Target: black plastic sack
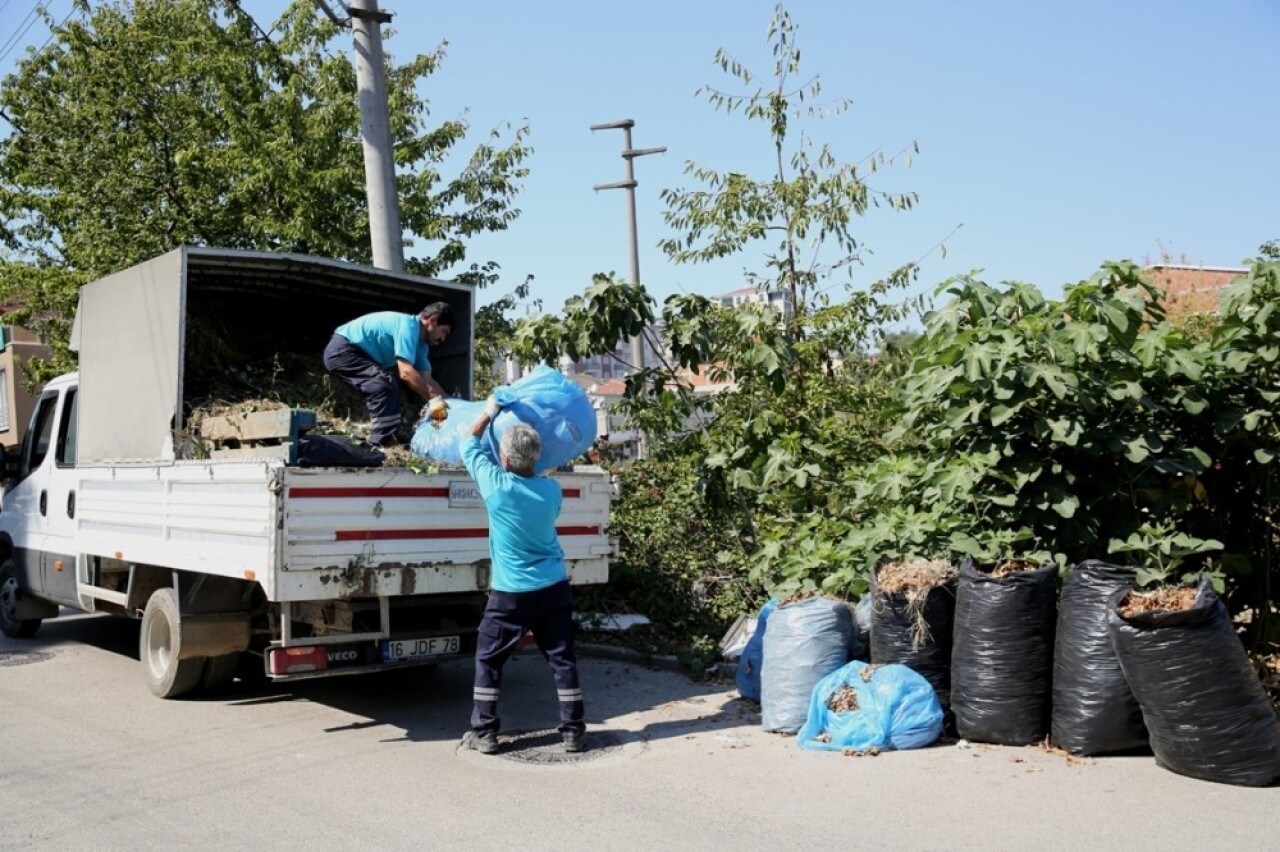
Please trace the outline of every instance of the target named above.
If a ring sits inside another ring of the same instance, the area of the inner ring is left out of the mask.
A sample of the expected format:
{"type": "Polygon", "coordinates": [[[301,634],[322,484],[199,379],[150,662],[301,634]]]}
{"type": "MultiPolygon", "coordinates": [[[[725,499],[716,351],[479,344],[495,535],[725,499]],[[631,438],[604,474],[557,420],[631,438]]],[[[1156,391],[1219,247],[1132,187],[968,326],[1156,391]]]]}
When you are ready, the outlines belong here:
{"type": "Polygon", "coordinates": [[[1052,681],[1051,739],[1054,744],[1074,754],[1092,755],[1126,751],[1147,745],[1141,710],[1126,680],[1112,643],[1108,625],[1109,599],[1119,589],[1127,589],[1133,585],[1137,569],[1089,559],[1076,565],[1066,577],[1059,598],[1052,681]]]}
{"type": "Polygon", "coordinates": [[[1280,777],[1280,723],[1260,681],[1232,627],[1225,604],[1214,594],[1208,578],[1201,578],[1191,609],[1176,612],[1156,611],[1125,617],[1116,610],[1128,590],[1117,590],[1109,601],[1109,631],[1121,666],[1140,705],[1157,763],[1172,772],[1204,780],[1247,786],[1265,786],[1280,777]]]}
{"type": "Polygon", "coordinates": [[[1056,624],[1056,565],[1049,562],[1036,569],[995,576],[978,570],[968,558],[960,567],[957,584],[951,680],[951,705],[958,735],[974,741],[1023,746],[1044,740],[1049,729],[1054,636],[1056,624]]]}
{"type": "Polygon", "coordinates": [[[791,734],[796,733],[806,721],[813,688],[822,678],[839,669],[847,663],[853,625],[852,611],[846,603],[823,597],[811,597],[777,606],[769,616],[763,642],[763,656],[761,672],[761,717],[763,730],[791,734]]]}
{"type": "Polygon", "coordinates": [[[297,445],[297,465],[301,467],[373,467],[380,466],[386,457],[384,453],[355,443],[348,438],[336,435],[314,434],[309,433],[298,438],[297,445]]]}
{"type": "Polygon", "coordinates": [[[863,596],[853,608],[854,625],[851,638],[850,655],[850,660],[870,660],[870,640],[872,601],[870,594],[863,596]]]}
{"type": "Polygon", "coordinates": [[[937,586],[929,591],[920,610],[919,625],[905,594],[880,590],[873,579],[871,598],[870,659],[873,664],[902,663],[924,677],[934,688],[942,707],[947,711],[950,704],[952,639],[955,604],[954,590],[950,584],[937,586]]]}

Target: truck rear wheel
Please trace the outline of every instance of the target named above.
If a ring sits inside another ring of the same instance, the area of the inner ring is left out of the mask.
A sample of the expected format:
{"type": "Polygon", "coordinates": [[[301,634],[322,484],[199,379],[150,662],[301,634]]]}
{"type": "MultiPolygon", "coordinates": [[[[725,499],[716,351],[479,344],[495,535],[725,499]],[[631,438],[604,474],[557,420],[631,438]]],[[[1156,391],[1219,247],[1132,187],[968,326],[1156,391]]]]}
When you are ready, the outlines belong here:
{"type": "Polygon", "coordinates": [[[182,628],[180,611],[175,591],[171,588],[159,588],[152,594],[145,609],[141,624],[139,653],[148,687],[156,695],[162,698],[174,698],[191,692],[199,685],[206,661],[203,657],[179,659],[182,646],[182,628]]]}
{"type": "Polygon", "coordinates": [[[17,603],[20,592],[17,576],[16,566],[12,558],[6,558],[0,565],[0,632],[11,638],[32,638],[42,623],[41,619],[20,618],[17,614],[17,603]]]}

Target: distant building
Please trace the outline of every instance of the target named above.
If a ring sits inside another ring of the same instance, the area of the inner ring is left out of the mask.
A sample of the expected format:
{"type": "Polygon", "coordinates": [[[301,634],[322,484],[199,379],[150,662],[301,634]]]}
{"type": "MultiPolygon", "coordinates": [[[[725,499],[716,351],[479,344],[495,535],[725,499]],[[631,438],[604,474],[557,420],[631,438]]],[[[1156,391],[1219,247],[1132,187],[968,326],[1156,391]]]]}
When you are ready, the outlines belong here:
{"type": "Polygon", "coordinates": [[[1144,271],[1151,282],[1165,292],[1163,305],[1168,316],[1172,318],[1184,318],[1192,315],[1213,313],[1218,308],[1218,296],[1225,287],[1248,272],[1245,268],[1213,267],[1169,264],[1156,264],[1145,267],[1144,271]]]}
{"type": "Polygon", "coordinates": [[[35,334],[16,326],[0,326],[0,345],[4,346],[0,354],[0,443],[8,450],[15,450],[21,443],[39,391],[33,393],[27,390],[24,362],[32,357],[49,358],[51,351],[48,346],[40,342],[35,334]]]}
{"type": "MultiPolygon", "coordinates": [[[[567,377],[582,387],[597,412],[597,437],[615,446],[624,459],[638,456],[639,436],[614,409],[624,396],[626,379],[633,371],[630,340],[621,340],[612,352],[574,360],[564,357],[558,366],[567,377]]],[[[784,319],[791,315],[790,293],[756,287],[744,287],[712,298],[721,306],[731,308],[750,303],[766,304],[774,307],[784,319]]],[[[644,340],[646,365],[651,367],[671,364],[673,359],[666,343],[666,327],[659,322],[648,327],[644,340]]],[[[712,382],[704,368],[697,371],[682,369],[677,371],[680,380],[688,385],[697,396],[708,396],[733,387],[732,382],[712,382]]],[[[505,366],[506,382],[511,383],[525,372],[511,360],[505,366]]],[[[700,426],[697,415],[685,427],[694,430],[700,426]]]]}
{"type": "Polygon", "coordinates": [[[732,308],[749,303],[767,304],[775,308],[784,318],[788,318],[792,315],[790,294],[782,290],[771,290],[759,287],[745,287],[720,295],[717,299],[723,307],[732,308]]]}

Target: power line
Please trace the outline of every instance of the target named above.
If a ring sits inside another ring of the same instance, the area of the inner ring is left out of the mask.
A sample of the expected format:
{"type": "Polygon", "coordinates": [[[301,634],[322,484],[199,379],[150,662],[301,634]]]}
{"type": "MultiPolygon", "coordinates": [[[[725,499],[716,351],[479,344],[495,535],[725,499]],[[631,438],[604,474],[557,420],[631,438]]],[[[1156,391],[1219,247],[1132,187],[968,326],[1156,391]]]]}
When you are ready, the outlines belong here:
{"type": "Polygon", "coordinates": [[[73,0],[72,6],[56,27],[51,29],[49,34],[45,41],[40,47],[40,51],[43,51],[53,39],[55,31],[63,28],[69,19],[76,10],[75,4],[73,0]]]}
{"type": "Polygon", "coordinates": [[[38,0],[29,12],[24,16],[8,39],[0,48],[0,62],[4,62],[15,47],[19,46],[28,31],[39,20],[38,13],[42,7],[38,0]]]}
{"type": "MultiPolygon", "coordinates": [[[[49,7],[38,0],[32,9],[23,20],[26,25],[19,24],[20,30],[16,30],[0,49],[0,63],[4,62],[12,51],[21,45],[24,37],[37,22],[36,13],[42,9],[47,13],[49,7]]],[[[64,26],[76,10],[76,3],[72,0],[72,5],[59,23],[52,28],[37,52],[42,51],[52,40],[56,31],[64,26]]],[[[0,4],[0,12],[8,4],[9,0],[4,0],[3,4],[0,4]]]]}

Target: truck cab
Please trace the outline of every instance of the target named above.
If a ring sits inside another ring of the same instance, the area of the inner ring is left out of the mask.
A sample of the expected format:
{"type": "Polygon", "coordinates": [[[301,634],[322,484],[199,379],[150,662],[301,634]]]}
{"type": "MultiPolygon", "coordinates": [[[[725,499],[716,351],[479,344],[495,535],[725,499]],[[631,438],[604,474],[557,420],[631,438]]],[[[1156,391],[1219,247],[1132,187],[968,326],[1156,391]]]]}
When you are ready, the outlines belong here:
{"type": "Polygon", "coordinates": [[[5,480],[0,513],[0,630],[9,637],[33,636],[42,619],[56,615],[58,603],[77,607],[73,549],[67,544],[74,537],[73,520],[75,516],[76,386],[76,375],[72,374],[50,382],[37,398],[24,439],[16,455],[4,457],[5,480]]]}

